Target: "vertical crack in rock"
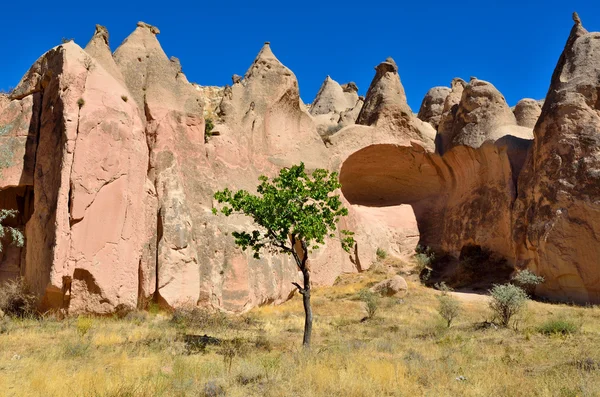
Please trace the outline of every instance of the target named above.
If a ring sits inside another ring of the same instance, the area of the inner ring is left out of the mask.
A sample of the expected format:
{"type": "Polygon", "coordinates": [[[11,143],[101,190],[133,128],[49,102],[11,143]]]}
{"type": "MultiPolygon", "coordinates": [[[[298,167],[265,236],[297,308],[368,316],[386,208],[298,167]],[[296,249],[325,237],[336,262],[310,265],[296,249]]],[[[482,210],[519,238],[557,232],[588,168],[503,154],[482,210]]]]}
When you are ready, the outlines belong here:
{"type": "Polygon", "coordinates": [[[156,223],[157,227],[156,250],[155,257],[156,261],[155,272],[155,290],[153,299],[157,304],[161,300],[159,288],[160,286],[159,275],[160,273],[159,268],[159,264],[160,244],[163,237],[163,226],[161,210],[159,209],[157,213],[157,219],[156,223]]]}

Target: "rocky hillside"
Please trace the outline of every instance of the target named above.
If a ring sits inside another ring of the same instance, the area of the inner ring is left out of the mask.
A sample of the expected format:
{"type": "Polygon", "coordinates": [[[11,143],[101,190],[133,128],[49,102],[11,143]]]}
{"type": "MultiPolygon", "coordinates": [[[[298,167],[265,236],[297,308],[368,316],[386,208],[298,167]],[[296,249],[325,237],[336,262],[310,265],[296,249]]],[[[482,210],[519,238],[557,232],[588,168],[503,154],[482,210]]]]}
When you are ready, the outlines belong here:
{"type": "MultiPolygon", "coordinates": [[[[342,226],[355,231],[357,244],[351,256],[343,251],[334,237],[312,257],[313,283],[330,285],[340,273],[362,271],[374,260],[377,247],[399,256],[411,254],[417,245],[428,246],[440,255],[458,259],[474,249],[483,250],[498,260],[480,264],[483,268],[501,262],[513,269],[530,267],[548,280],[538,292],[552,299],[600,303],[600,189],[600,64],[599,33],[588,33],[577,21],[560,58],[544,103],[524,99],[512,110],[492,83],[472,78],[469,82],[456,78],[449,87],[434,87],[427,93],[417,117],[408,106],[396,63],[390,57],[378,66],[365,98],[359,97],[355,83],[339,84],[328,76],[309,109],[300,101],[297,77],[276,58],[267,42],[243,76],[233,75],[231,87],[202,87],[188,82],[177,59],[166,55],[159,44],[157,28],[141,22],[112,54],[107,30],[99,25],[85,49],[70,41],[52,49],[40,57],[9,96],[0,96],[0,207],[20,210],[10,225],[23,229],[27,241],[23,248],[6,248],[0,259],[0,280],[23,275],[40,298],[42,309],[60,308],[74,312],[113,313],[120,305],[143,307],[153,299],[166,306],[193,305],[209,306],[240,313],[257,305],[288,300],[298,275],[294,263],[277,255],[258,260],[235,248],[230,233],[250,225],[245,218],[222,218],[211,214],[213,192],[225,187],[253,189],[260,174],[274,175],[279,169],[302,161],[310,168],[326,168],[340,172],[344,199],[351,212],[342,226]],[[205,117],[215,124],[211,136],[205,136],[205,117]]],[[[447,277],[458,277],[461,273],[451,266],[439,270],[447,277]]]]}

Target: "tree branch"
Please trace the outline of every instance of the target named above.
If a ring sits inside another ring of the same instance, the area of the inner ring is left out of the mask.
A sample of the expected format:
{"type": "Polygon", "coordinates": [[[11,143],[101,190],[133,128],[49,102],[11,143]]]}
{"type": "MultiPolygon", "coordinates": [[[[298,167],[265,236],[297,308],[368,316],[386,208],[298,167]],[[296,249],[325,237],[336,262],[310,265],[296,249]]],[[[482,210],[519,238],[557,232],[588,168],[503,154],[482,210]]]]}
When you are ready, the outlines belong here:
{"type": "Polygon", "coordinates": [[[298,283],[294,282],[292,282],[292,283],[298,290],[300,294],[304,295],[304,290],[298,283]]]}

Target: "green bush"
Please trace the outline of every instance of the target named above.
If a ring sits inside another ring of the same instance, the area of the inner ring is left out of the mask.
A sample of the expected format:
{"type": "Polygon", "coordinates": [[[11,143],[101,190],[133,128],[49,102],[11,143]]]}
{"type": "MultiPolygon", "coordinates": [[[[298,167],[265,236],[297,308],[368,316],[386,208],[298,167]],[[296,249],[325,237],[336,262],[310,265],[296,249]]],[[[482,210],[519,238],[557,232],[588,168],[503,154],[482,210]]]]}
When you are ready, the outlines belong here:
{"type": "Polygon", "coordinates": [[[377,248],[376,253],[377,258],[380,260],[385,259],[387,257],[387,253],[384,249],[380,248],[377,248]]]}
{"type": "Polygon", "coordinates": [[[532,295],[537,285],[542,284],[545,280],[543,276],[539,276],[527,269],[518,271],[512,278],[512,281],[517,285],[525,290],[528,294],[532,295]]]}
{"type": "Polygon", "coordinates": [[[432,270],[432,265],[434,264],[436,257],[435,252],[429,247],[424,247],[418,244],[415,251],[414,259],[416,263],[416,269],[419,274],[422,281],[426,281],[430,278],[432,270]]]}
{"type": "Polygon", "coordinates": [[[545,335],[568,335],[576,333],[579,329],[578,325],[571,321],[567,319],[552,319],[545,322],[540,326],[539,326],[537,331],[545,335]]]}
{"type": "Polygon", "coordinates": [[[208,138],[212,136],[212,132],[214,128],[214,124],[212,120],[213,119],[207,118],[205,120],[205,142],[209,141],[208,140],[208,138]]]}
{"type": "Polygon", "coordinates": [[[436,297],[438,300],[438,306],[437,310],[440,315],[446,322],[448,328],[450,327],[454,319],[459,315],[461,310],[461,306],[460,302],[449,293],[452,290],[444,284],[446,283],[440,283],[437,288],[441,290],[441,294],[436,297]]]}
{"type": "Polygon", "coordinates": [[[365,304],[365,308],[367,313],[367,318],[370,319],[374,317],[377,311],[379,304],[379,297],[374,293],[369,290],[365,289],[359,292],[359,299],[365,304]]]}
{"type": "Polygon", "coordinates": [[[495,317],[503,327],[508,326],[512,317],[522,311],[526,305],[529,298],[524,290],[521,288],[512,284],[506,284],[502,285],[494,285],[490,291],[490,300],[489,305],[495,317]]]}

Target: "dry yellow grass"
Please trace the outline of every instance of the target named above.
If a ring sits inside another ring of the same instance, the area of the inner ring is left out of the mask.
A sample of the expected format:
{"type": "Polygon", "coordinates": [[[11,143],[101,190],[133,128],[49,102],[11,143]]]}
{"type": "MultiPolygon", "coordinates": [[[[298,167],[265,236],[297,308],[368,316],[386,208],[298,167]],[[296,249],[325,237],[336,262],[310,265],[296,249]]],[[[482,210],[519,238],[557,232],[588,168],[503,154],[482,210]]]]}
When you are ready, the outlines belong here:
{"type": "Polygon", "coordinates": [[[445,328],[436,310],[436,291],[423,287],[415,280],[409,281],[410,293],[404,298],[383,298],[375,319],[360,322],[365,316],[364,308],[357,298],[359,290],[387,277],[385,272],[400,271],[397,264],[387,260],[378,270],[341,277],[333,287],[315,289],[313,301],[315,316],[313,349],[306,353],[300,348],[303,324],[302,300],[298,297],[282,305],[257,308],[243,318],[210,325],[210,329],[188,328],[170,322],[170,315],[161,313],[128,320],[109,318],[11,321],[0,335],[0,396],[202,396],[207,389],[221,389],[231,396],[600,396],[600,344],[600,307],[579,307],[530,302],[526,314],[521,316],[518,329],[476,329],[474,325],[491,317],[484,299],[469,299],[462,303],[462,313],[450,329],[445,328]],[[219,346],[209,346],[204,353],[190,354],[180,336],[184,332],[210,335],[224,339],[243,338],[246,347],[234,352],[230,373],[219,346]],[[579,332],[568,336],[544,336],[536,329],[547,320],[561,317],[580,325],[579,332]]]}

